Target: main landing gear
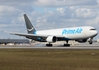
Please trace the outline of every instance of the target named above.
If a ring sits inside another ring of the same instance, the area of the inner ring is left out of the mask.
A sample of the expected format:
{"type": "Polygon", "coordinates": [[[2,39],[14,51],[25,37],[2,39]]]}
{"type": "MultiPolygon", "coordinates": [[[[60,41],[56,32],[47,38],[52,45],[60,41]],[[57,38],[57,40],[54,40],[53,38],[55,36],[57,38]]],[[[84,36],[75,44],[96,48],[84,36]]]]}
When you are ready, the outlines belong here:
{"type": "MultiPolygon", "coordinates": [[[[62,46],[66,47],[70,47],[70,43],[69,45],[67,40],[66,42],[67,43],[62,46]]],[[[54,45],[50,43],[48,44],[46,44],[46,46],[51,47],[54,45]]]]}
{"type": "Polygon", "coordinates": [[[65,48],[66,47],[70,47],[70,43],[69,45],[67,40],[65,45],[64,43],[65,48]]]}
{"type": "Polygon", "coordinates": [[[54,46],[53,45],[49,43],[50,44],[46,44],[46,46],[50,47],[54,46]]]}
{"type": "Polygon", "coordinates": [[[70,44],[64,44],[65,47],[70,47],[70,44]]]}
{"type": "MultiPolygon", "coordinates": [[[[65,44],[62,46],[66,47],[70,47],[70,44],[65,44]]],[[[50,47],[54,46],[51,44],[46,44],[46,46],[50,47]]]]}

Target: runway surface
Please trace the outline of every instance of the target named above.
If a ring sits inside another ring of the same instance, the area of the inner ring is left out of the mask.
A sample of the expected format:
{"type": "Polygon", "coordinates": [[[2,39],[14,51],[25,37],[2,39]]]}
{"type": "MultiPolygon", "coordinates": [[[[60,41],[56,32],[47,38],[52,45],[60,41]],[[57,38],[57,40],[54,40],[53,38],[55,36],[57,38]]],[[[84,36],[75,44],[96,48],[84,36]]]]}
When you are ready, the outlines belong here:
{"type": "Polygon", "coordinates": [[[99,46],[77,46],[65,47],[38,47],[26,46],[0,46],[0,49],[95,49],[95,50],[99,49],[99,46]]]}
{"type": "Polygon", "coordinates": [[[97,43],[90,45],[86,43],[87,44],[82,44],[68,47],[65,47],[61,45],[55,45],[52,47],[46,47],[45,44],[41,44],[29,45],[18,45],[8,46],[10,45],[2,46],[1,44],[0,49],[72,49],[70,50],[75,49],[80,49],[78,50],[83,49],[95,49],[95,50],[99,49],[99,43],[97,43]]]}

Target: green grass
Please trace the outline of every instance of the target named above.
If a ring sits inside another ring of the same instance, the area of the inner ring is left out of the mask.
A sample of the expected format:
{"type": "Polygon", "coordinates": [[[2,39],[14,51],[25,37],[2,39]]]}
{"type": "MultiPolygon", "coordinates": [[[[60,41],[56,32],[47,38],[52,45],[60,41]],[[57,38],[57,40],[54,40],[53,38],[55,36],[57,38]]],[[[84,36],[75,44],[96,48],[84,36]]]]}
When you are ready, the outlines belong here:
{"type": "Polygon", "coordinates": [[[37,49],[39,50],[35,49],[0,49],[0,70],[99,70],[99,50],[43,50],[37,49]]]}

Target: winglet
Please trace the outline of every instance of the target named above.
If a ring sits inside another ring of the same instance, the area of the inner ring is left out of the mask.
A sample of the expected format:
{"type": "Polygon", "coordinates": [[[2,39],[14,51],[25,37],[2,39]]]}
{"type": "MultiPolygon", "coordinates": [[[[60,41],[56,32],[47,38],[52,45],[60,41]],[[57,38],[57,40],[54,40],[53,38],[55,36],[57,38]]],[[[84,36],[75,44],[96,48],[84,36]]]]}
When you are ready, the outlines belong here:
{"type": "Polygon", "coordinates": [[[36,31],[34,27],[29,19],[26,14],[24,14],[25,24],[26,22],[27,32],[30,34],[35,34],[36,31]]]}

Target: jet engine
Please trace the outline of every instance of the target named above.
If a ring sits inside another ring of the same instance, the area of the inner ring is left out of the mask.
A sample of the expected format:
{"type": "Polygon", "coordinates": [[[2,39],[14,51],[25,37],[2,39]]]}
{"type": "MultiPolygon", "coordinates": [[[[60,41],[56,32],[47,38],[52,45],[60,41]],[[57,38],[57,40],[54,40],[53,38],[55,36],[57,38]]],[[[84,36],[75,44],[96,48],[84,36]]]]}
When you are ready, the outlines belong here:
{"type": "Polygon", "coordinates": [[[54,36],[48,36],[46,40],[46,41],[50,43],[58,41],[56,40],[58,39],[54,36]]]}

